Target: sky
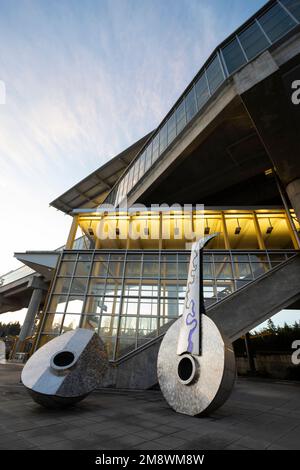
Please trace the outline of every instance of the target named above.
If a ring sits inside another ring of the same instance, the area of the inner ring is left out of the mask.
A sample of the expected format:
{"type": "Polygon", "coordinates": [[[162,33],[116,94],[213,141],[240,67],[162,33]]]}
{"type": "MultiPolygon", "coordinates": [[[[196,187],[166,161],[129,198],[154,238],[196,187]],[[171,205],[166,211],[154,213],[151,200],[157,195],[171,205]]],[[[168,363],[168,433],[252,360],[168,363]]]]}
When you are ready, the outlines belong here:
{"type": "Polygon", "coordinates": [[[21,265],[13,256],[14,251],[54,249],[65,243],[72,218],[48,206],[50,202],[129,145],[157,126],[216,46],[266,2],[262,0],[13,0],[0,0],[0,82],[5,85],[6,95],[5,103],[0,105],[0,204],[1,218],[0,243],[0,275],[21,265]]]}

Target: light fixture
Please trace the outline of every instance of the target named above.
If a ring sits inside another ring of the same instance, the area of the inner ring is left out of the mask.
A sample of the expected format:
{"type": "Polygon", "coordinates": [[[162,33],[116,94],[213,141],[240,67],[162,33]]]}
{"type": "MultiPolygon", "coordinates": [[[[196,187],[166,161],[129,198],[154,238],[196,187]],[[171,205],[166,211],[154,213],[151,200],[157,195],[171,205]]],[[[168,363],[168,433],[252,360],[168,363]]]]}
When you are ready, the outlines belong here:
{"type": "Polygon", "coordinates": [[[174,237],[177,236],[181,235],[180,234],[180,231],[178,226],[177,225],[177,218],[175,218],[175,222],[174,233],[174,237]]]}
{"type": "Polygon", "coordinates": [[[241,228],[239,223],[239,219],[237,217],[237,224],[238,224],[235,230],[235,235],[239,235],[241,231],[241,228]]]}
{"type": "Polygon", "coordinates": [[[266,234],[271,234],[273,230],[273,228],[272,224],[269,217],[268,221],[269,219],[269,225],[266,231],[266,234]]]}
{"type": "Polygon", "coordinates": [[[146,227],[144,227],[144,234],[145,236],[149,236],[150,231],[149,233],[148,222],[148,218],[146,218],[146,227]]]}
{"type": "Polygon", "coordinates": [[[204,230],[204,234],[207,235],[209,235],[210,231],[210,227],[208,225],[208,219],[206,219],[206,226],[204,230]]]}

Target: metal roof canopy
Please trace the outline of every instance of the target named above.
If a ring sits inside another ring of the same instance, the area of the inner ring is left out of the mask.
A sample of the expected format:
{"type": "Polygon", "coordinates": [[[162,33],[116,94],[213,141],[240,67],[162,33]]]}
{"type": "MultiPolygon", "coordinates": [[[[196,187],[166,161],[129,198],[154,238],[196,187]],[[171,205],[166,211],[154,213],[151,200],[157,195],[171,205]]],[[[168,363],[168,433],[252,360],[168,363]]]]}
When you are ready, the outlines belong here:
{"type": "Polygon", "coordinates": [[[71,213],[74,209],[82,207],[91,208],[97,207],[103,200],[105,195],[114,185],[124,171],[137,154],[146,141],[152,133],[151,131],[150,133],[135,142],[135,143],[100,167],[49,204],[51,206],[67,214],[71,213]]]}

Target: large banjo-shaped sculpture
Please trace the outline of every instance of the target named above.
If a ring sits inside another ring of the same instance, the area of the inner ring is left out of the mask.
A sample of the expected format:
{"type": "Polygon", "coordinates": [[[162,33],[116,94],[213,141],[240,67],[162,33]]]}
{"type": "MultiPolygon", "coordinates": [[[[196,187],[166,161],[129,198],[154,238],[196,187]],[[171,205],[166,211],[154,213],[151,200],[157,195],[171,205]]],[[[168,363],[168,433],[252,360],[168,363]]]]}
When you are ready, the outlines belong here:
{"type": "Polygon", "coordinates": [[[197,241],[192,246],[183,315],[169,328],[161,344],[158,356],[157,370],[159,383],[163,394],[166,400],[175,411],[193,416],[209,413],[222,405],[230,395],[236,375],[235,360],[232,346],[224,337],[215,324],[205,313],[203,297],[202,264],[203,248],[217,233],[197,241]]]}

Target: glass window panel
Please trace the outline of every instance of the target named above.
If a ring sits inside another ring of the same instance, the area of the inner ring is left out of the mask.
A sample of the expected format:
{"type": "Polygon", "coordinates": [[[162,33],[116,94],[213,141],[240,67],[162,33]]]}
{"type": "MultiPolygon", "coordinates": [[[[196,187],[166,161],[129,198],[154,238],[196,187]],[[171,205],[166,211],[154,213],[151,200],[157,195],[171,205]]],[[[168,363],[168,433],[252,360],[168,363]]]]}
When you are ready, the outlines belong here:
{"type": "Polygon", "coordinates": [[[146,337],[150,339],[154,337],[156,337],[158,328],[158,318],[151,317],[149,318],[144,317],[138,319],[138,334],[139,338],[146,338],[146,337]]]}
{"type": "Polygon", "coordinates": [[[219,58],[220,57],[216,56],[215,57],[209,65],[206,70],[210,89],[211,93],[213,94],[224,80],[224,78],[220,63],[219,58]]]}
{"type": "Polygon", "coordinates": [[[139,288],[140,288],[139,284],[140,283],[135,280],[126,280],[124,286],[124,296],[131,296],[131,297],[140,295],[139,294],[139,288]]]}
{"type": "Polygon", "coordinates": [[[132,186],[136,186],[134,185],[136,184],[138,180],[139,166],[139,160],[136,160],[136,161],[133,166],[133,175],[132,186]]]}
{"type": "Polygon", "coordinates": [[[207,101],[210,95],[209,96],[209,91],[205,74],[202,74],[197,81],[195,85],[196,99],[197,99],[198,109],[200,110],[204,105],[207,101]]]}
{"type": "Polygon", "coordinates": [[[81,322],[81,328],[92,330],[97,333],[98,333],[98,329],[100,320],[100,316],[98,315],[86,315],[82,317],[81,322]]]}
{"type": "Polygon", "coordinates": [[[105,297],[103,301],[103,305],[101,308],[103,314],[112,315],[117,315],[119,314],[120,302],[120,297],[115,298],[105,297]]]}
{"type": "Polygon", "coordinates": [[[179,284],[178,287],[178,293],[179,299],[183,299],[185,298],[186,288],[186,283],[182,284],[183,285],[179,284]]]}
{"type": "Polygon", "coordinates": [[[104,295],[105,289],[105,279],[93,278],[91,279],[90,280],[88,290],[88,294],[99,295],[104,295]]]}
{"type": "Polygon", "coordinates": [[[121,279],[114,279],[108,278],[107,280],[105,294],[107,296],[120,296],[121,294],[122,285],[121,283],[121,279]]]}
{"type": "Polygon", "coordinates": [[[146,156],[145,167],[145,171],[146,171],[151,167],[152,163],[152,140],[148,145],[146,149],[146,156]]]}
{"type": "Polygon", "coordinates": [[[177,134],[179,134],[186,124],[186,119],[185,104],[184,99],[179,105],[176,110],[176,118],[177,130],[177,134]]]}
{"type": "Polygon", "coordinates": [[[98,314],[105,313],[107,309],[108,308],[104,306],[104,297],[102,296],[88,296],[85,303],[84,310],[85,313],[92,313],[90,314],[96,313],[98,314]]]}
{"type": "Polygon", "coordinates": [[[186,111],[187,121],[189,121],[194,117],[197,112],[197,104],[196,100],[195,87],[193,86],[189,93],[187,95],[185,99],[186,107],[186,111]]]}
{"type": "Polygon", "coordinates": [[[144,297],[157,297],[158,293],[158,284],[146,284],[142,283],[141,288],[141,296],[144,297]]]}
{"type": "Polygon", "coordinates": [[[257,263],[251,263],[252,270],[254,278],[256,278],[266,273],[269,269],[269,263],[267,262],[259,262],[261,263],[255,262],[257,263]]]}
{"type": "Polygon", "coordinates": [[[64,333],[68,331],[74,330],[79,327],[81,317],[80,315],[72,314],[66,314],[64,318],[62,330],[62,333],[64,333]]]}
{"type": "Polygon", "coordinates": [[[78,259],[78,261],[82,261],[87,262],[91,261],[92,257],[92,255],[90,254],[79,254],[78,259]]]}
{"type": "Polygon", "coordinates": [[[70,289],[70,293],[75,294],[84,294],[86,291],[87,284],[88,280],[88,278],[73,278],[70,289]]]}
{"type": "Polygon", "coordinates": [[[240,279],[252,279],[252,277],[251,268],[249,263],[244,263],[238,262],[240,263],[234,263],[235,278],[240,279]]]}
{"type": "Polygon", "coordinates": [[[116,336],[117,332],[118,322],[119,319],[118,316],[113,317],[111,316],[102,316],[100,320],[100,324],[99,335],[105,337],[109,336],[110,337],[116,336]]]}
{"type": "Polygon", "coordinates": [[[122,315],[133,315],[137,316],[138,312],[138,299],[130,298],[125,298],[124,296],[122,304],[122,315]]]}
{"type": "Polygon", "coordinates": [[[224,57],[229,74],[230,74],[246,63],[246,60],[243,53],[241,48],[236,38],[235,38],[228,44],[222,48],[223,55],[224,57]]]}
{"type": "Polygon", "coordinates": [[[159,264],[156,262],[145,262],[144,260],[143,267],[143,277],[146,278],[157,278],[159,275],[159,264]]]}
{"type": "Polygon", "coordinates": [[[179,252],[178,257],[178,262],[181,263],[189,263],[190,257],[190,255],[184,254],[180,254],[179,252]]]}
{"type": "Polygon", "coordinates": [[[71,313],[76,313],[78,314],[82,312],[83,306],[84,297],[74,296],[70,296],[68,300],[68,304],[67,307],[66,312],[71,313]]]}
{"type": "Polygon", "coordinates": [[[178,295],[178,287],[177,282],[171,284],[169,281],[162,281],[161,290],[161,296],[164,297],[172,297],[177,299],[178,295]]]}
{"type": "Polygon", "coordinates": [[[141,274],[141,262],[138,261],[136,262],[127,261],[125,271],[125,276],[128,277],[135,277],[139,278],[141,274]]]}
{"type": "Polygon", "coordinates": [[[234,254],[233,257],[233,261],[234,263],[239,262],[245,263],[249,261],[249,257],[248,254],[234,254]]]}
{"type": "Polygon", "coordinates": [[[267,48],[269,44],[265,36],[261,30],[256,22],[239,34],[239,38],[247,56],[249,60],[250,60],[262,51],[267,48]]]}
{"type": "Polygon", "coordinates": [[[163,298],[165,299],[161,299],[160,312],[160,316],[173,317],[178,317],[179,313],[178,308],[178,301],[175,299],[171,299],[163,298]]]}
{"type": "Polygon", "coordinates": [[[123,276],[124,262],[114,262],[110,261],[108,269],[108,276],[113,277],[121,277],[123,276]]]}
{"type": "Polygon", "coordinates": [[[203,294],[205,299],[214,297],[216,293],[215,290],[215,286],[212,280],[211,283],[211,284],[204,283],[203,288],[203,294]]]}
{"type": "Polygon", "coordinates": [[[52,295],[52,296],[48,310],[50,312],[61,312],[63,313],[65,309],[67,300],[67,296],[63,295],[52,295]]]}
{"type": "Polygon", "coordinates": [[[300,1],[298,0],[281,0],[281,2],[290,12],[300,23],[300,1]]]}
{"type": "Polygon", "coordinates": [[[235,291],[235,288],[234,281],[227,281],[226,283],[218,281],[217,284],[216,288],[217,290],[217,294],[218,300],[221,300],[231,294],[235,291]]]}
{"type": "Polygon", "coordinates": [[[74,276],[88,276],[90,272],[91,263],[89,262],[77,262],[76,268],[75,271],[74,276]]]}
{"type": "Polygon", "coordinates": [[[145,262],[154,261],[158,263],[159,261],[159,255],[155,254],[156,253],[152,253],[150,254],[144,254],[144,257],[143,258],[145,262]]]}
{"type": "Polygon", "coordinates": [[[168,144],[167,124],[166,122],[160,131],[160,154],[167,148],[168,144]]]}
{"type": "Polygon", "coordinates": [[[281,262],[285,261],[286,257],[285,253],[269,253],[269,257],[270,261],[277,261],[281,262]]]}
{"type": "Polygon", "coordinates": [[[61,327],[63,319],[63,314],[47,314],[46,316],[46,320],[43,328],[43,332],[46,333],[55,334],[59,334],[60,332],[61,327]]]}
{"type": "Polygon", "coordinates": [[[61,263],[59,271],[59,275],[62,276],[72,276],[74,268],[74,262],[69,262],[65,261],[61,263]]]}
{"type": "Polygon", "coordinates": [[[212,279],[210,278],[214,277],[214,267],[213,263],[208,263],[204,262],[203,265],[203,279],[212,279]]]}
{"type": "Polygon", "coordinates": [[[93,265],[91,273],[92,276],[102,277],[106,277],[107,273],[108,265],[108,261],[106,260],[104,261],[95,261],[93,264],[93,265]]]}
{"type": "Polygon", "coordinates": [[[158,319],[158,329],[159,327],[158,333],[161,334],[166,332],[171,324],[175,321],[175,318],[174,318],[163,317],[158,319]]]}
{"type": "Polygon", "coordinates": [[[162,264],[162,277],[172,279],[177,279],[177,263],[166,263],[162,264]]]}
{"type": "Polygon", "coordinates": [[[126,337],[134,337],[136,336],[137,326],[137,317],[132,317],[122,316],[120,320],[120,323],[119,336],[126,337]]]}
{"type": "Polygon", "coordinates": [[[140,160],[139,175],[139,179],[144,175],[145,169],[145,165],[146,153],[145,150],[139,158],[140,160]]]}
{"type": "Polygon", "coordinates": [[[158,300],[157,298],[149,299],[144,298],[140,300],[140,304],[139,315],[142,316],[157,316],[158,314],[158,303],[157,305],[158,300]]]}
{"type": "Polygon", "coordinates": [[[126,338],[118,338],[117,343],[116,359],[117,358],[119,358],[128,354],[136,348],[136,342],[135,338],[130,339],[126,338]]]}
{"type": "Polygon", "coordinates": [[[181,279],[187,279],[188,273],[189,263],[179,263],[178,266],[178,278],[181,279]]]}
{"type": "Polygon", "coordinates": [[[71,281],[71,278],[57,278],[56,281],[54,291],[56,293],[60,293],[64,294],[68,293],[71,281]]]}
{"type": "Polygon", "coordinates": [[[297,24],[294,21],[288,14],[279,4],[275,4],[275,5],[259,18],[258,20],[269,38],[273,42],[274,42],[281,37],[293,27],[297,24]]]}
{"type": "Polygon", "coordinates": [[[232,278],[233,277],[232,268],[230,263],[215,263],[215,277],[219,279],[230,278],[232,278]]]}
{"type": "Polygon", "coordinates": [[[152,163],[158,158],[159,154],[159,134],[157,134],[154,138],[152,142],[152,163]]]}
{"type": "Polygon", "coordinates": [[[76,254],[64,254],[63,256],[63,260],[66,261],[75,261],[76,259],[76,254]]]}
{"type": "Polygon", "coordinates": [[[167,123],[168,131],[168,145],[175,139],[176,135],[176,120],[175,111],[169,118],[167,123]]]}

